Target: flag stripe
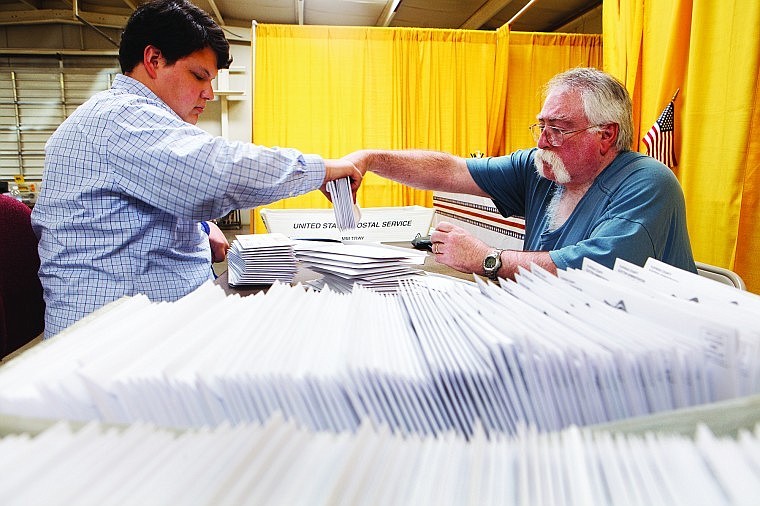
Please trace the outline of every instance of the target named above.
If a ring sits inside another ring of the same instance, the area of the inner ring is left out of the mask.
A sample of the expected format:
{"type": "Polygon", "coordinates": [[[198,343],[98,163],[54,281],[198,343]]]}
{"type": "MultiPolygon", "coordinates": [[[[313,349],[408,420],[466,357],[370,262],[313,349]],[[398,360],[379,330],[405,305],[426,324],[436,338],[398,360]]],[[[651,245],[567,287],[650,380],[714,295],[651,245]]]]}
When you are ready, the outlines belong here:
{"type": "Polygon", "coordinates": [[[669,167],[674,167],[677,163],[674,145],[674,105],[672,100],[661,114],[654,124],[642,139],[647,149],[647,154],[658,160],[669,167]]]}

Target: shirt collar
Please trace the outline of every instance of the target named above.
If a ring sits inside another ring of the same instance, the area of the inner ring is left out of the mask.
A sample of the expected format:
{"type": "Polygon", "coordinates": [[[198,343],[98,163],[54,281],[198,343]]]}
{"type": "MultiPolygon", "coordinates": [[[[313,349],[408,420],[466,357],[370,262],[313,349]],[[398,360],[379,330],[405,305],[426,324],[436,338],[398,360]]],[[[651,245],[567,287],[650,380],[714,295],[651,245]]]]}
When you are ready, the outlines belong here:
{"type": "Polygon", "coordinates": [[[140,81],[123,74],[117,74],[112,84],[111,89],[142,97],[155,102],[178,118],[180,117],[159,97],[140,81]]]}

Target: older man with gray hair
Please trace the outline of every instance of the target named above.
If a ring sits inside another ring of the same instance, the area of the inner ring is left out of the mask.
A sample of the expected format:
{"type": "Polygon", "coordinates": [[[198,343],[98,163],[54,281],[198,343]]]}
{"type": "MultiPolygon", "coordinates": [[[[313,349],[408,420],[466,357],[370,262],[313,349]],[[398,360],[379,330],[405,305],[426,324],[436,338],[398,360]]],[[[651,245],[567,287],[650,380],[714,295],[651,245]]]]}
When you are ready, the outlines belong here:
{"type": "Polygon", "coordinates": [[[576,68],[557,75],[547,82],[543,107],[530,129],[537,143],[537,148],[516,151],[503,157],[463,158],[440,152],[361,150],[347,156],[362,172],[373,171],[379,175],[418,188],[490,197],[503,216],[524,216],[526,225],[523,251],[494,249],[460,227],[442,221],[431,235],[436,260],[455,269],[487,276],[492,279],[513,277],[519,266],[528,267],[534,263],[554,273],[557,269],[578,268],[586,257],[611,268],[617,257],[642,266],[649,256],[691,272],[696,272],[687,229],[684,196],[678,181],[670,169],[651,157],[632,151],[633,131],[631,99],[625,87],[611,75],[592,68],[576,68]]]}

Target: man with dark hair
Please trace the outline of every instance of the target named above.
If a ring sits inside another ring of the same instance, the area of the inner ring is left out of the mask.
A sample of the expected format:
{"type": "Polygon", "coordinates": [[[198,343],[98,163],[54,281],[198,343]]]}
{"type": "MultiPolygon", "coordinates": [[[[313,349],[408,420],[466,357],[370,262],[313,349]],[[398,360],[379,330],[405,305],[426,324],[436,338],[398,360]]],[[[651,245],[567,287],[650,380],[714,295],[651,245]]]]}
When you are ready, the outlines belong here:
{"type": "Polygon", "coordinates": [[[210,48],[216,56],[216,69],[227,69],[232,61],[229,51],[229,44],[222,30],[206,12],[188,2],[147,2],[134,12],[122,34],[119,52],[119,60],[123,74],[128,74],[142,61],[145,47],[151,45],[161,49],[162,55],[168,64],[172,65],[178,60],[204,48],[210,48]]]}
{"type": "Polygon", "coordinates": [[[554,273],[557,269],[578,268],[587,257],[611,268],[617,257],[641,265],[650,257],[696,273],[686,224],[684,197],[677,179],[667,167],[650,157],[630,151],[633,138],[632,105],[626,88],[610,75],[592,68],[577,68],[557,75],[547,84],[544,105],[531,128],[538,148],[518,151],[503,157],[465,159],[444,153],[424,151],[359,151],[346,156],[364,173],[368,171],[419,188],[490,197],[503,216],[525,216],[526,230],[523,251],[494,249],[459,227],[442,221],[431,235],[436,260],[457,270],[485,275],[492,279],[513,277],[520,266],[527,268],[534,263],[554,273]]]}
{"type": "Polygon", "coordinates": [[[195,126],[208,101],[213,99],[212,78],[230,63],[229,46],[219,26],[204,12],[185,0],[154,0],[140,6],[129,19],[123,33],[119,53],[123,74],[117,75],[110,89],[92,97],[59,126],[47,143],[42,189],[32,215],[33,226],[39,239],[40,275],[46,302],[45,336],[50,337],[94,310],[125,295],[146,294],[152,300],[177,300],[212,277],[211,259],[222,260],[229,245],[220,230],[205,221],[221,217],[234,209],[250,208],[324,187],[328,181],[349,176],[355,193],[363,175],[347,160],[327,160],[291,149],[269,148],[217,138],[195,126]]]}

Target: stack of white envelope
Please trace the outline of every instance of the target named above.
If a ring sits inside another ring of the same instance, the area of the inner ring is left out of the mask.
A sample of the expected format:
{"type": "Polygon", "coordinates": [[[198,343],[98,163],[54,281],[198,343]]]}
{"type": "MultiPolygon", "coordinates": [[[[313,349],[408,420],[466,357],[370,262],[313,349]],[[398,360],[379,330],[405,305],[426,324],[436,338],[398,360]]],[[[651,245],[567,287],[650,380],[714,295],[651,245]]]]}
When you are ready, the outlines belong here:
{"type": "Polygon", "coordinates": [[[294,248],[298,260],[311,270],[321,274],[323,278],[311,283],[316,289],[327,285],[334,291],[342,293],[351,293],[354,284],[379,292],[394,293],[399,290],[399,281],[418,277],[425,274],[419,266],[424,264],[426,253],[411,249],[373,243],[360,242],[306,241],[296,241],[294,248]]]}
{"type": "Polygon", "coordinates": [[[329,181],[326,186],[326,190],[331,196],[337,228],[341,231],[355,230],[360,219],[360,212],[358,207],[354,204],[349,180],[347,177],[337,180],[329,181]]]}
{"type": "Polygon", "coordinates": [[[270,285],[276,281],[287,283],[292,281],[297,271],[296,260],[293,248],[294,242],[282,234],[273,233],[267,234],[237,235],[228,252],[228,282],[230,286],[253,285],[270,285]]]}
{"type": "Polygon", "coordinates": [[[652,261],[645,269],[620,263],[614,271],[588,263],[583,270],[560,271],[558,278],[536,268],[500,285],[452,282],[445,288],[404,280],[397,295],[382,294],[356,286],[350,294],[311,290],[275,283],[267,293],[249,297],[226,297],[221,288],[209,283],[175,303],[152,303],[142,296],[125,298],[64,333],[41,343],[0,368],[0,413],[22,416],[131,423],[138,419],[181,428],[249,422],[264,423],[278,413],[311,430],[352,431],[365,424],[405,434],[435,435],[449,433],[470,437],[479,425],[488,434],[514,434],[521,425],[544,431],[602,423],[760,393],[760,297],[652,261]]]}
{"type": "Polygon", "coordinates": [[[139,422],[126,429],[105,428],[93,423],[77,431],[60,422],[37,436],[15,435],[0,439],[0,469],[4,469],[0,489],[4,504],[87,505],[118,504],[284,504],[330,505],[335,504],[493,505],[514,504],[539,505],[755,505],[760,494],[760,429],[741,431],[738,438],[717,437],[704,426],[698,427],[694,438],[665,434],[631,435],[584,431],[574,427],[558,433],[544,434],[523,430],[513,438],[489,438],[477,430],[469,442],[453,437],[430,438],[402,437],[363,426],[354,433],[310,433],[276,417],[264,425],[225,426],[176,433],[139,422]]]}

